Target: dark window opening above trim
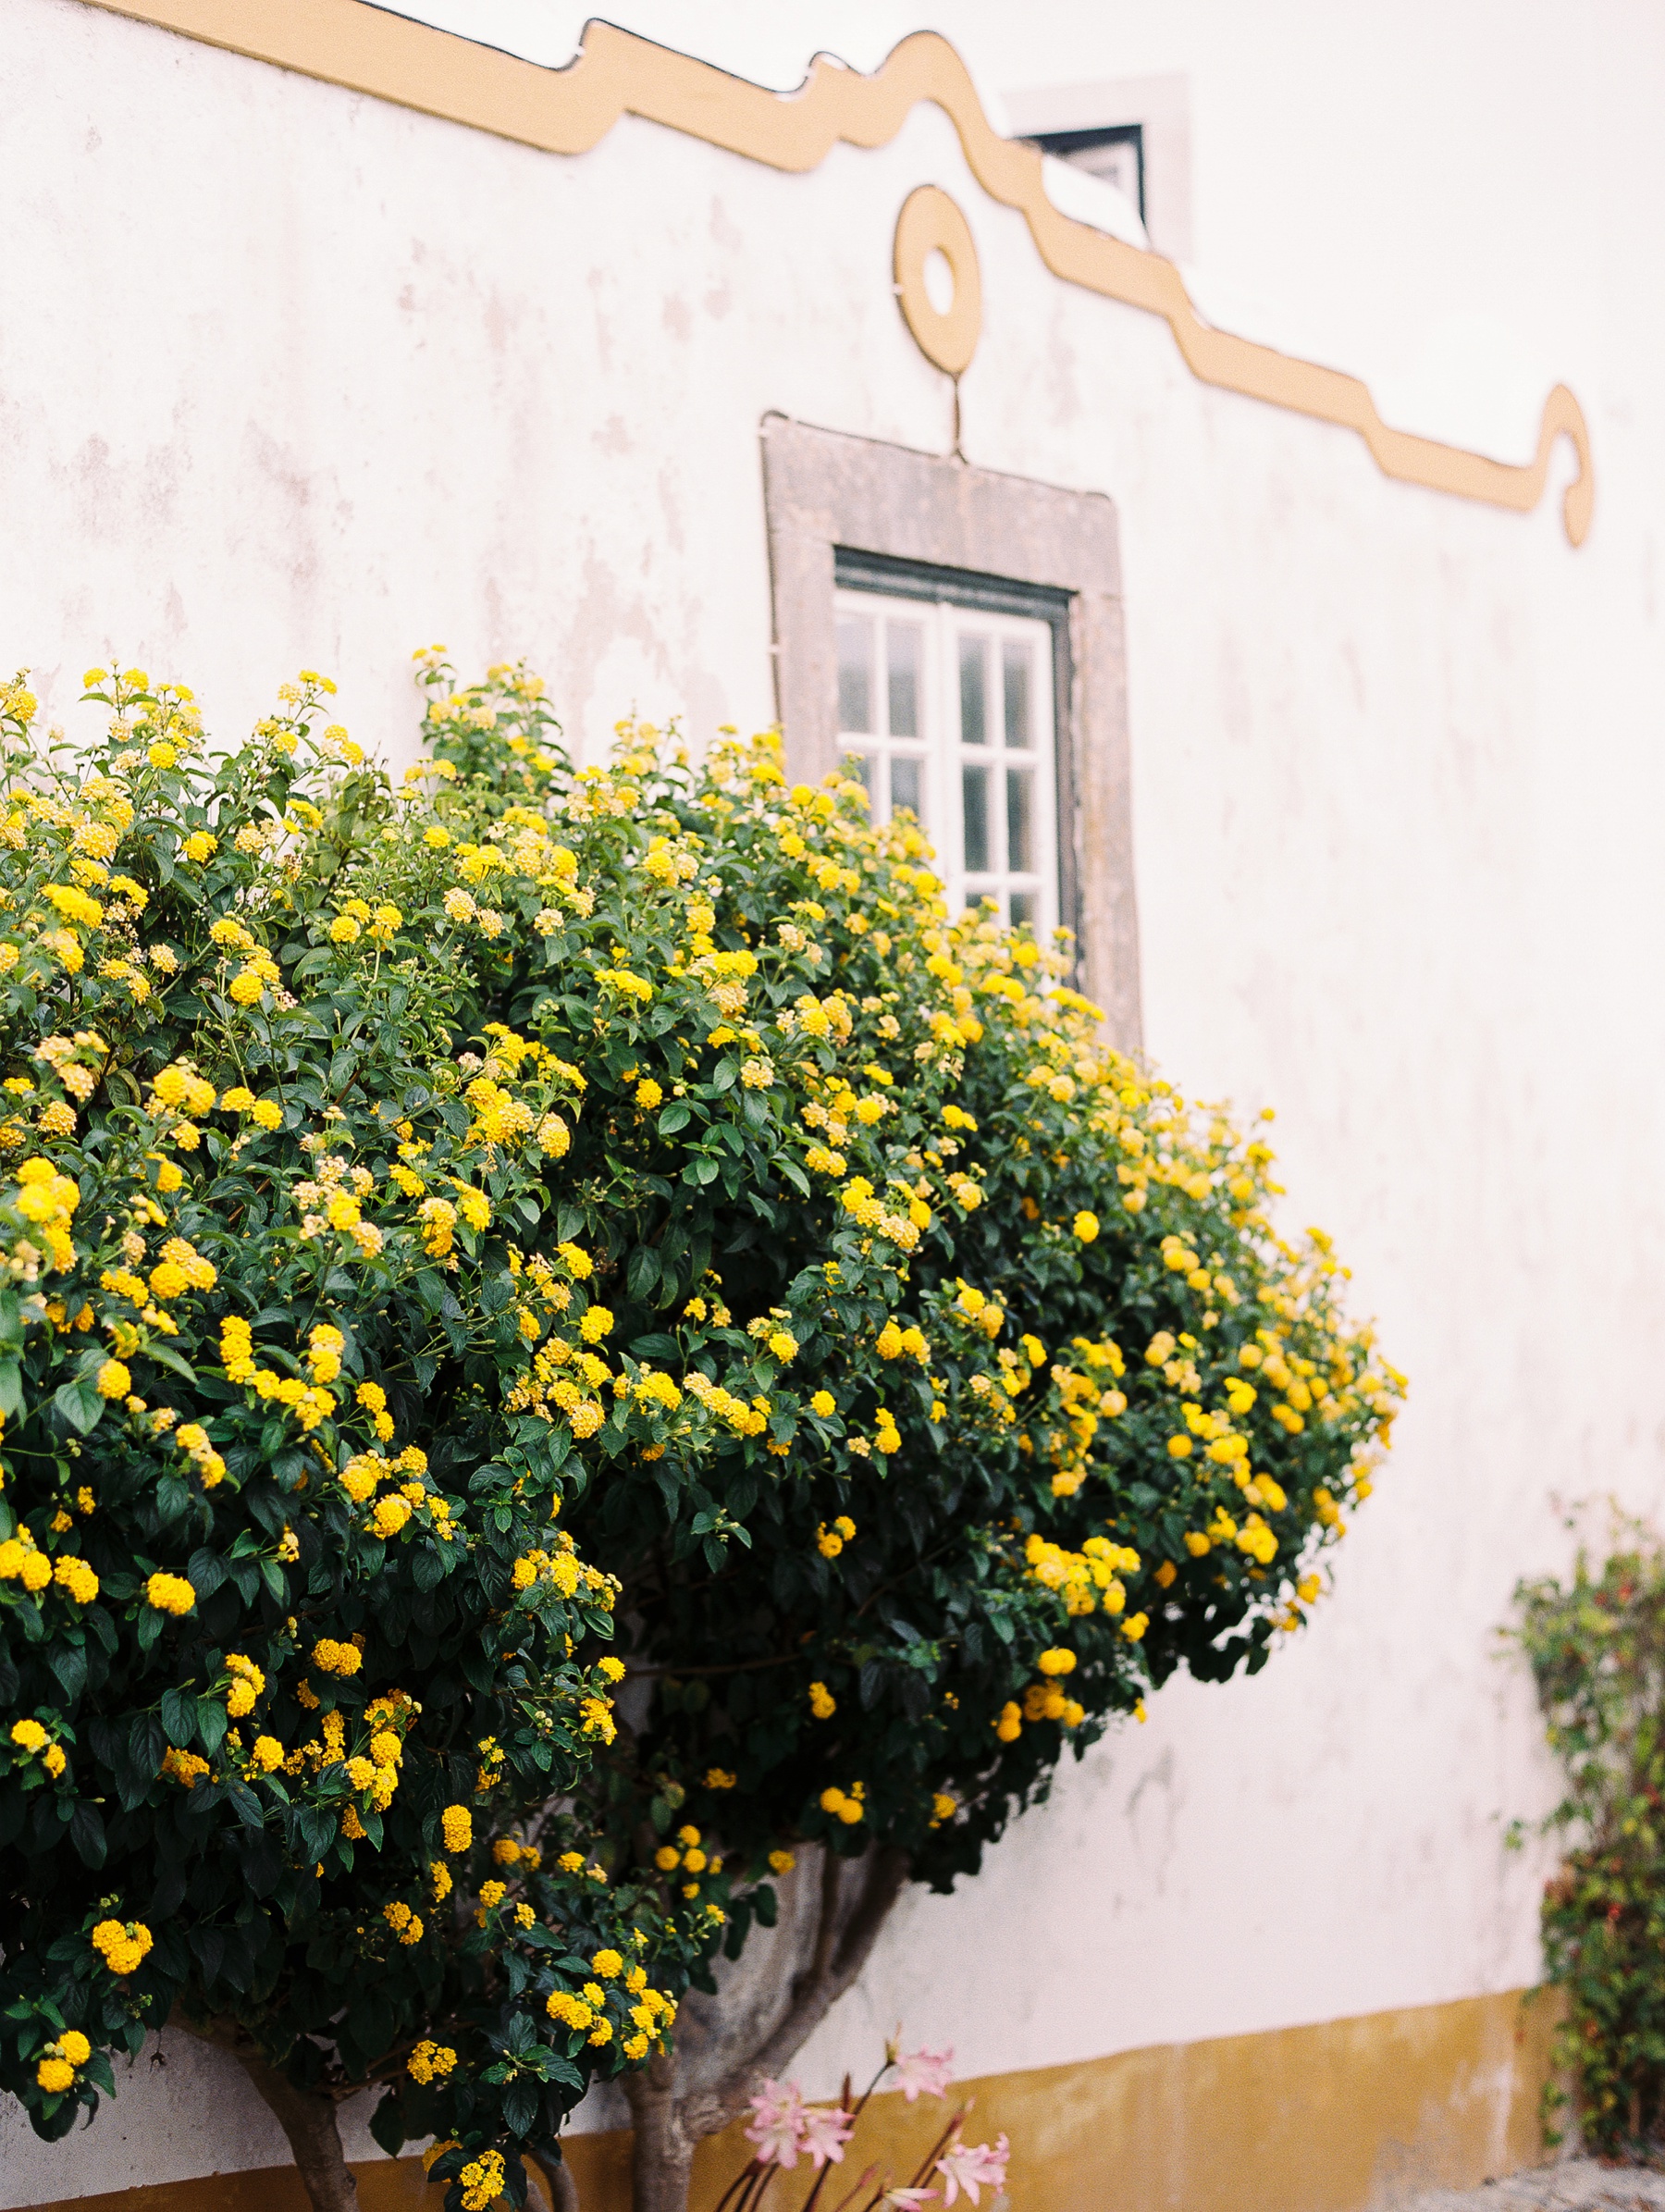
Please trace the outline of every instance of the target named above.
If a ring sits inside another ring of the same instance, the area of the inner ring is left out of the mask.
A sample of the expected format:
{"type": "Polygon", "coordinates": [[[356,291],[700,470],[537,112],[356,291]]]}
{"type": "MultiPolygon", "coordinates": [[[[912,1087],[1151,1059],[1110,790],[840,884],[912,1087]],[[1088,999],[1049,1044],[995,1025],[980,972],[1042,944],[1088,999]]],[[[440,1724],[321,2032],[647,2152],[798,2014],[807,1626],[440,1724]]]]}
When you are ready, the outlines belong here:
{"type": "Polygon", "coordinates": [[[1067,590],[840,546],[834,546],[834,578],[837,588],[867,590],[968,607],[973,610],[1041,619],[1067,633],[1071,593],[1067,590]]]}
{"type": "Polygon", "coordinates": [[[1034,134],[1030,141],[1046,154],[1068,160],[1104,146],[1130,145],[1133,149],[1138,187],[1137,203],[1141,222],[1146,221],[1146,167],[1142,125],[1137,123],[1034,134]]]}

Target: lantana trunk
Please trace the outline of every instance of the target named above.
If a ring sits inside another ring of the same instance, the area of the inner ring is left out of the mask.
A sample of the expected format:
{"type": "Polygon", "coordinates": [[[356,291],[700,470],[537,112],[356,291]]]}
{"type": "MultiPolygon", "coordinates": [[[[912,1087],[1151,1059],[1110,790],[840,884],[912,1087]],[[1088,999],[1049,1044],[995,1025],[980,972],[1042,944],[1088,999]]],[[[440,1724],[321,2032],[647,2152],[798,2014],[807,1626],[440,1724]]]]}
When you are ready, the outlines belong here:
{"type": "Polygon", "coordinates": [[[239,2061],[285,2132],[314,2212],[356,2212],[358,2201],[355,2177],[345,2157],[338,2122],[338,2107],[331,2095],[297,2089],[285,2075],[257,2057],[239,2052],[239,2061]]]}
{"type": "Polygon", "coordinates": [[[700,2137],[688,2127],[685,2102],[676,2095],[676,2059],[668,2056],[655,2056],[647,2068],[626,2079],[625,2089],[634,2124],[632,2212],[687,2212],[694,2151],[700,2137]]]}
{"type": "Polygon", "coordinates": [[[798,1866],[780,1885],[781,1916],[775,1930],[753,1934],[738,1965],[720,1966],[715,1997],[691,1994],[679,2013],[674,2054],[659,2057],[622,2082],[634,2121],[633,2212],[688,2212],[693,2160],[698,2143],[741,2116],[758,2081],[783,2070],[861,1971],[908,1875],[907,1854],[887,1847],[851,1861],[809,1847],[802,1850],[798,1866]]]}
{"type": "Polygon", "coordinates": [[[168,2024],[189,2033],[234,2057],[285,2132],[314,2212],[357,2212],[357,2181],[346,2159],[339,2128],[337,2097],[327,2092],[299,2089],[280,2070],[271,2065],[250,2034],[235,2020],[193,2018],[177,2007],[168,2024]]]}

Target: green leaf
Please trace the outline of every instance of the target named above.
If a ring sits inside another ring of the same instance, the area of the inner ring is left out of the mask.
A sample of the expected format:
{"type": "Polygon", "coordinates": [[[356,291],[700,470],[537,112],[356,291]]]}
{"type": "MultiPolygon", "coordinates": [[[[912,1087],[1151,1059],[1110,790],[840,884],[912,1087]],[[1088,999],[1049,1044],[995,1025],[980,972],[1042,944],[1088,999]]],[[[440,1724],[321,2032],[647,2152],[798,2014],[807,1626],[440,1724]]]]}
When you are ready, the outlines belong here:
{"type": "Polygon", "coordinates": [[[169,1470],[162,1475],[156,1485],[156,1507],[159,1517],[166,1524],[177,1521],[191,1510],[194,1496],[188,1481],[176,1470],[169,1470]]]}
{"type": "Polygon", "coordinates": [[[502,2099],[501,2108],[504,2124],[513,2134],[523,2136],[530,2131],[536,2117],[541,2101],[536,2084],[518,2079],[509,2087],[502,2099]]]}
{"type": "Polygon", "coordinates": [[[395,2094],[383,2094],[369,2120],[370,2132],[378,2144],[389,2156],[397,2157],[402,2149],[406,2137],[400,2098],[395,2094]]]}
{"type": "Polygon", "coordinates": [[[693,1117],[693,1108],[686,1101],[679,1100],[667,1105],[661,1111],[658,1122],[659,1132],[663,1137],[670,1137],[686,1127],[693,1117]]]}
{"type": "Polygon", "coordinates": [[[228,1785],[227,1797],[245,1826],[256,1829],[264,1827],[264,1815],[258,1799],[245,1783],[233,1781],[228,1785]]]}
{"type": "Polygon", "coordinates": [[[65,1420],[80,1434],[87,1435],[96,1427],[103,1415],[106,1403],[89,1378],[82,1377],[56,1388],[53,1403],[65,1420]]]}
{"type": "Polygon", "coordinates": [[[158,1344],[153,1340],[145,1348],[144,1356],[170,1369],[193,1385],[197,1385],[198,1378],[195,1369],[181,1356],[166,1346],[158,1344]]]}
{"type": "Polygon", "coordinates": [[[69,1823],[69,1834],[71,1844],[83,1863],[93,1870],[104,1866],[107,1848],[103,1818],[96,1805],[83,1799],[76,1802],[69,1823]]]}
{"type": "Polygon", "coordinates": [[[204,1545],[193,1552],[188,1563],[186,1572],[199,1600],[208,1598],[226,1582],[228,1570],[221,1556],[204,1545]]]}
{"type": "Polygon", "coordinates": [[[337,1824],[336,1814],[321,1807],[302,1808],[296,1816],[295,1829],[303,1860],[314,1862],[322,1859],[336,1837],[337,1824]]]}
{"type": "Polygon", "coordinates": [[[162,1725],[171,1745],[181,1748],[189,1745],[195,1731],[197,1713],[196,1699],[189,1690],[176,1687],[164,1690],[160,1702],[162,1725]]]}

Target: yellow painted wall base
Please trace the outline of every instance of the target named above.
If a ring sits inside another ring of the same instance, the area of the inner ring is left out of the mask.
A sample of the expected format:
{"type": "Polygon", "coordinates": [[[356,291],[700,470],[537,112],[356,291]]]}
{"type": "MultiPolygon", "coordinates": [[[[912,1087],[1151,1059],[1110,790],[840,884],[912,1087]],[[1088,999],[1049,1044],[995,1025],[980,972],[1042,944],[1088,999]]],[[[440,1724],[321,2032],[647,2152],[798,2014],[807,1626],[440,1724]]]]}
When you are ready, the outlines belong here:
{"type": "MultiPolygon", "coordinates": [[[[1468,2186],[1537,2162],[1543,2155],[1537,2112],[1558,2007],[1550,1993],[1516,1992],[1268,2033],[1151,2048],[972,2082],[968,2140],[1012,2139],[1009,2189],[1015,2212],[1366,2212],[1433,2186],[1468,2186]]],[[[79,2212],[307,2212],[296,2174],[265,2169],[73,2200],[79,2212]]],[[[880,2097],[863,2117],[845,2169],[851,2181],[871,2161],[903,2180],[942,2126],[944,2106],[880,2097]]],[[[585,2212],[629,2212],[630,2136],[619,2132],[572,2138],[568,2153],[585,2212]]],[[[438,2212],[442,2193],[426,2185],[419,2162],[408,2158],[358,2167],[362,2212],[438,2212]]],[[[748,2152],[737,2126],[704,2146],[696,2166],[693,2212],[709,2212],[748,2152]]],[[[774,2193],[771,2212],[794,2212],[807,2188],[799,2181],[774,2193]]]]}

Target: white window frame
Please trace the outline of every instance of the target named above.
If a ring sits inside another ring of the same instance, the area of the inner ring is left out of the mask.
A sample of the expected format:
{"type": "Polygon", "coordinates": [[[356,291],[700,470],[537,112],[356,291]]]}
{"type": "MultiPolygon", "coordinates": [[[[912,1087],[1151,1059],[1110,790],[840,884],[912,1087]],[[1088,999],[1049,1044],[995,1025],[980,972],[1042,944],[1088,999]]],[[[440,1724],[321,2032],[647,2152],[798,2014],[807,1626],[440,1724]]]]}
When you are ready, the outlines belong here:
{"type": "Polygon", "coordinates": [[[842,691],[837,737],[841,757],[864,760],[876,820],[891,818],[895,762],[920,762],[921,823],[934,848],[950,913],[993,897],[1003,922],[1011,921],[1013,899],[1038,941],[1048,941],[1061,916],[1053,626],[1044,619],[893,592],[845,587],[835,592],[835,620],[871,624],[868,680],[870,731],[845,730],[842,691]],[[899,626],[920,634],[913,734],[891,732],[891,631],[899,626]],[[985,867],[968,870],[965,845],[968,777],[980,772],[985,780],[985,867]],[[962,652],[968,649],[981,658],[984,741],[968,742],[961,675],[962,652]],[[1010,866],[1013,776],[1028,778],[1030,867],[1010,866]],[[1008,712],[1009,673],[1019,652],[1028,660],[1027,729],[1013,730],[1008,712]]]}

